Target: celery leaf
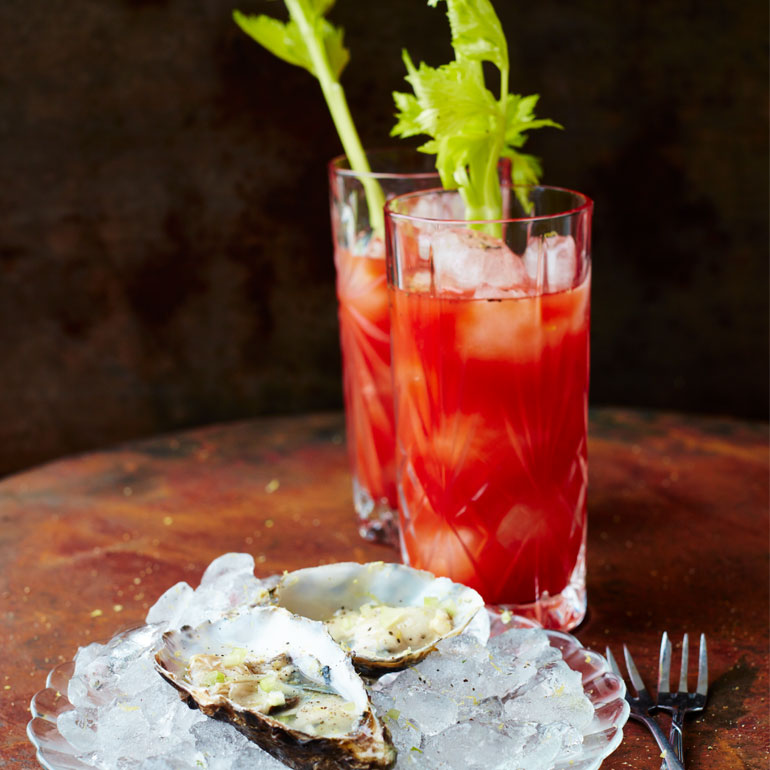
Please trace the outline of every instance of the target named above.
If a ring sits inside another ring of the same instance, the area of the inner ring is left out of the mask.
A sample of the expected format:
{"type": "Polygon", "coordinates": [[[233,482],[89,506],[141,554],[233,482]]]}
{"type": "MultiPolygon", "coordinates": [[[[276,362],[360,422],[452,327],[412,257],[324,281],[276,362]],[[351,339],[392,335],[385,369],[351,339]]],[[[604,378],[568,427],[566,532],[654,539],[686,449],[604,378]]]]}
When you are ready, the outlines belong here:
{"type": "MultiPolygon", "coordinates": [[[[494,64],[501,70],[507,70],[509,65],[507,45],[501,24],[489,0],[447,0],[447,12],[452,35],[452,44],[457,58],[466,58],[479,61],[488,61],[494,64]]],[[[429,5],[436,7],[439,0],[429,0],[429,5]]]]}
{"type": "MultiPolygon", "coordinates": [[[[397,112],[397,123],[390,134],[405,137],[423,134],[431,138],[418,149],[436,155],[436,165],[445,188],[459,190],[466,205],[466,216],[470,219],[499,219],[502,215],[502,201],[497,169],[501,156],[512,159],[512,177],[515,184],[536,184],[543,172],[536,157],[518,152],[526,141],[526,131],[548,126],[561,127],[552,120],[535,118],[534,110],[539,95],[522,96],[508,93],[509,63],[507,44],[499,21],[490,0],[446,0],[455,59],[436,68],[422,63],[417,68],[406,51],[403,57],[413,94],[397,92],[393,94],[397,112]],[[498,99],[486,88],[482,62],[491,62],[500,72],[501,93],[498,99]]],[[[428,0],[429,5],[436,7],[441,0],[428,0]]]]}
{"type": "Polygon", "coordinates": [[[349,60],[349,53],[344,44],[342,28],[333,26],[324,16],[334,5],[334,0],[283,0],[290,17],[286,23],[264,15],[245,15],[236,9],[233,13],[234,20],[243,31],[276,56],[294,65],[302,67],[317,78],[352,170],[364,175],[361,181],[365,191],[372,229],[380,236],[384,231],[383,214],[384,197],[379,183],[370,176],[370,167],[355,127],[339,77],[349,60]]]}
{"type": "MultiPolygon", "coordinates": [[[[233,19],[243,31],[276,56],[291,64],[304,68],[316,77],[318,76],[305,40],[296,21],[291,19],[285,23],[265,15],[246,15],[237,10],[233,12],[233,19]]],[[[338,78],[349,60],[349,53],[343,42],[343,30],[333,25],[322,16],[310,17],[316,38],[321,41],[334,77],[338,78]]],[[[321,7],[325,5],[329,7],[334,3],[326,0],[315,4],[321,7]]]]}

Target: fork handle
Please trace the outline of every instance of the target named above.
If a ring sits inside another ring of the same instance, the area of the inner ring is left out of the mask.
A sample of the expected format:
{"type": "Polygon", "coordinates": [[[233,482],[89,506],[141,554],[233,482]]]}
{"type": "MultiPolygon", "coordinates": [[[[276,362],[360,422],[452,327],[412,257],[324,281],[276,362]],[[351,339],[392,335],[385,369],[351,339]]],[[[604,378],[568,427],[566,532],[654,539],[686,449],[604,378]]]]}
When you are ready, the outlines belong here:
{"type": "MultiPolygon", "coordinates": [[[[675,711],[672,719],[671,728],[669,736],[669,741],[682,765],[684,766],[683,739],[683,731],[681,723],[684,720],[680,717],[677,721],[677,715],[681,712],[675,711]]],[[[660,770],[668,770],[668,766],[665,760],[661,764],[660,770]]]]}
{"type": "Polygon", "coordinates": [[[643,714],[635,714],[631,713],[632,717],[644,723],[651,732],[661,751],[668,770],[685,770],[684,766],[676,754],[675,750],[666,738],[655,719],[650,716],[643,714]]]}
{"type": "Polygon", "coordinates": [[[677,756],[684,766],[683,735],[684,712],[677,710],[673,713],[669,739],[675,751],[677,756]]]}

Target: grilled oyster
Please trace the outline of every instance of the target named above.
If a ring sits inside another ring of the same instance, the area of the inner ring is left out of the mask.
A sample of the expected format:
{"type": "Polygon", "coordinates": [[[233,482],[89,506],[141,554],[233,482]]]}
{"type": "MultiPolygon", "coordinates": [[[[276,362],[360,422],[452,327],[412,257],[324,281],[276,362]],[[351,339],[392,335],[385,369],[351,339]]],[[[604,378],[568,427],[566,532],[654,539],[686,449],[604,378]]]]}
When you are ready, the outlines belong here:
{"type": "Polygon", "coordinates": [[[393,767],[396,755],[387,729],[376,719],[363,684],[344,650],[332,640],[323,625],[276,607],[257,607],[192,628],[188,626],[163,634],[163,645],[155,656],[157,671],[176,689],[191,708],[198,708],[209,716],[230,723],[259,746],[295,770],[373,770],[393,767]]]}
{"type": "Polygon", "coordinates": [[[274,591],[274,602],[292,612],[325,623],[334,640],[352,651],[356,668],[366,674],[375,675],[402,668],[425,658],[440,640],[461,633],[485,604],[477,592],[465,586],[401,564],[377,562],[366,564],[348,562],[303,569],[285,574],[274,591]]]}

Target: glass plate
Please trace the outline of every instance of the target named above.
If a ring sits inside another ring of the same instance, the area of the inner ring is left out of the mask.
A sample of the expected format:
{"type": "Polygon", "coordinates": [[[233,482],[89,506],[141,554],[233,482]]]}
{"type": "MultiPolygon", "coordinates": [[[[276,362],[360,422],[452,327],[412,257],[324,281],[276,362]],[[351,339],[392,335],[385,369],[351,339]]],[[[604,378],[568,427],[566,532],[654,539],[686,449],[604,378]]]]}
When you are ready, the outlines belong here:
{"type": "MultiPolygon", "coordinates": [[[[623,737],[623,727],[628,719],[629,707],[625,699],[625,684],[610,669],[605,659],[595,652],[587,649],[572,635],[546,629],[551,646],[560,650],[567,665],[581,674],[585,693],[594,706],[594,718],[585,731],[581,752],[554,764],[553,770],[597,770],[604,759],[616,749],[623,737]]],[[[90,770],[95,766],[78,759],[75,748],[59,733],[57,721],[59,715],[73,708],[66,695],[76,664],[72,661],[56,666],[48,675],[45,688],[34,695],[31,702],[32,719],[27,726],[28,737],[35,747],[38,761],[46,770],[90,770]]],[[[522,618],[515,618],[507,626],[493,624],[492,635],[511,627],[538,627],[533,623],[522,618]]],[[[115,638],[122,637],[137,629],[127,629],[115,638]]]]}

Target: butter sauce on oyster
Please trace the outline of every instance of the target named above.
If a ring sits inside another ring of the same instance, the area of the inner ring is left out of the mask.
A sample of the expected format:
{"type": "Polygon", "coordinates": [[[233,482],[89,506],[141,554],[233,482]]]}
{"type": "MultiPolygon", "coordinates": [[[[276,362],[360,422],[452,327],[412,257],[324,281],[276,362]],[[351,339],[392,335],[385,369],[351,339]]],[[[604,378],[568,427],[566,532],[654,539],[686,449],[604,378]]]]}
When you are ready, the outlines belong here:
{"type": "Polygon", "coordinates": [[[377,562],[365,564],[347,562],[302,569],[284,575],[274,590],[274,602],[294,613],[323,622],[334,639],[352,652],[356,668],[366,674],[377,675],[411,665],[425,658],[441,640],[461,633],[485,605],[477,592],[465,586],[401,564],[377,562]]]}
{"type": "Polygon", "coordinates": [[[354,729],[358,716],[356,703],[345,700],[331,688],[304,675],[293,663],[289,655],[282,654],[268,661],[258,659],[243,647],[227,655],[194,654],[188,664],[189,679],[196,688],[206,689],[211,698],[219,696],[252,711],[267,714],[296,730],[315,736],[337,737],[348,734],[354,729]]]}
{"type": "Polygon", "coordinates": [[[349,649],[354,649],[358,657],[378,658],[405,653],[431,645],[450,635],[453,629],[452,618],[446,609],[436,606],[414,607],[403,607],[366,603],[356,610],[340,608],[326,623],[327,630],[336,641],[349,649]]]}
{"type": "Polygon", "coordinates": [[[219,620],[164,633],[162,646],[155,656],[157,671],[178,690],[187,704],[211,717],[228,722],[269,753],[296,770],[378,770],[392,767],[396,758],[388,730],[375,718],[366,690],[344,650],[334,642],[322,624],[296,616],[278,607],[253,607],[240,614],[226,616],[219,620]]]}

